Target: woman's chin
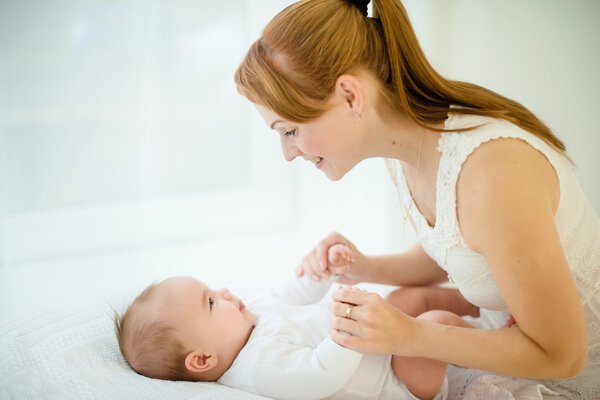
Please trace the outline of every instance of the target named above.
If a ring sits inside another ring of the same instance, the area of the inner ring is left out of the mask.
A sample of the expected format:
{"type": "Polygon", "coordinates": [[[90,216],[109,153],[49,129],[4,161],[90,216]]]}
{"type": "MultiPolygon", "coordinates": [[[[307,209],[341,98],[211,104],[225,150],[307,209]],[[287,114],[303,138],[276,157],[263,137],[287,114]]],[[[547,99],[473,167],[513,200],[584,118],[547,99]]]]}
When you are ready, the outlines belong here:
{"type": "Polygon", "coordinates": [[[325,172],[325,174],[329,180],[336,182],[337,181],[341,180],[345,175],[345,173],[337,173],[325,172]]]}

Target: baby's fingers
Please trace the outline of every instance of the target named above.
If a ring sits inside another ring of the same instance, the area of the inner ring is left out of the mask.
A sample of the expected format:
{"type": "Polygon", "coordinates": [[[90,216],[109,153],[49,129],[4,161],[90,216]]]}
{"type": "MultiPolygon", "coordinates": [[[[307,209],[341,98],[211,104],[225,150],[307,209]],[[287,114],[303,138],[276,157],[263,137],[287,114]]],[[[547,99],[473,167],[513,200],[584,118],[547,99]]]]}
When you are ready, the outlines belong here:
{"type": "Polygon", "coordinates": [[[322,240],[318,243],[315,249],[316,255],[321,271],[326,271],[328,264],[329,251],[331,247],[346,241],[345,238],[336,232],[333,232],[328,235],[322,240]]]}
{"type": "Polygon", "coordinates": [[[329,249],[329,263],[339,266],[353,263],[355,260],[353,252],[347,246],[340,244],[336,244],[329,249]]]}

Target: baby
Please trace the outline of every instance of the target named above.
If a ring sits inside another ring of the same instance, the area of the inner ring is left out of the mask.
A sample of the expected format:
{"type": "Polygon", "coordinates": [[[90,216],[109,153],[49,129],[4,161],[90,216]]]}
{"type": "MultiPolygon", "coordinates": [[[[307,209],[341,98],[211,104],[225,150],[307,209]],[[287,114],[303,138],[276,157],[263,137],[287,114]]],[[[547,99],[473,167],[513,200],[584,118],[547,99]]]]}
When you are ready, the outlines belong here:
{"type": "MultiPolygon", "coordinates": [[[[315,282],[305,277],[297,278],[273,290],[272,295],[252,302],[250,309],[227,289],[214,290],[192,277],[174,277],[148,287],[135,299],[122,316],[115,315],[115,326],[121,352],[131,367],[140,374],[153,378],[173,380],[216,381],[222,384],[277,399],[416,399],[414,393],[425,398],[445,399],[447,391],[446,365],[438,361],[406,357],[363,354],[341,347],[330,339],[331,317],[325,302],[319,302],[336,278],[315,282]]],[[[345,245],[334,245],[329,250],[330,263],[344,262],[353,256],[345,245]]],[[[441,323],[453,323],[444,316],[449,313],[431,311],[421,317],[441,323]]]]}

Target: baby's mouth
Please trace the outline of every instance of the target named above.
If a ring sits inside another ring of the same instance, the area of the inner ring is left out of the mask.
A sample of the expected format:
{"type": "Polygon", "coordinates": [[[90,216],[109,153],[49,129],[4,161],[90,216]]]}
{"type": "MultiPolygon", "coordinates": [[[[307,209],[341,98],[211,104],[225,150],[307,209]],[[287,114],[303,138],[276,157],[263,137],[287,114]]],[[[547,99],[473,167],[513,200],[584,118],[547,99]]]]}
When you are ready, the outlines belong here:
{"type": "Polygon", "coordinates": [[[240,311],[244,311],[246,308],[246,307],[242,301],[240,299],[239,301],[239,309],[240,311]]]}

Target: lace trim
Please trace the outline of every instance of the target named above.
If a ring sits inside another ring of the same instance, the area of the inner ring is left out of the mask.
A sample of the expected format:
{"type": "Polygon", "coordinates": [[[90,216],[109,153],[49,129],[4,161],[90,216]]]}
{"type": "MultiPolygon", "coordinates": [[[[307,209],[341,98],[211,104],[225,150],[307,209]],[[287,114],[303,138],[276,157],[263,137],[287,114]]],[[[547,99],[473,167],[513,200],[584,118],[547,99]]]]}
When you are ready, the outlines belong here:
{"type": "MultiPolygon", "coordinates": [[[[452,132],[442,133],[437,147],[441,154],[437,175],[436,196],[436,226],[431,227],[415,205],[399,162],[394,160],[394,176],[400,199],[406,213],[410,215],[424,249],[442,268],[448,270],[447,260],[448,250],[458,245],[468,248],[459,226],[456,211],[456,184],[463,164],[469,155],[478,147],[492,140],[503,138],[511,138],[523,140],[546,157],[554,168],[559,179],[560,191],[560,202],[555,219],[567,260],[584,304],[600,290],[600,221],[589,201],[585,198],[566,159],[552,150],[541,139],[518,129],[506,121],[506,129],[492,129],[486,132],[480,130],[458,133],[451,130],[460,128],[462,123],[455,113],[449,113],[444,129],[452,132]]],[[[469,116],[470,126],[491,121],[482,117],[469,116]]]]}
{"type": "MultiPolygon", "coordinates": [[[[598,384],[600,375],[600,298],[594,298],[584,308],[587,323],[588,339],[588,358],[585,370],[579,375],[573,378],[549,380],[534,380],[506,377],[479,370],[461,368],[449,366],[448,373],[450,388],[450,394],[449,399],[469,399],[526,400],[541,399],[538,395],[552,391],[557,392],[573,400],[600,400],[600,384],[598,384]]],[[[466,321],[480,329],[495,329],[503,324],[503,314],[483,309],[480,318],[463,317],[466,321]]]]}
{"type": "MultiPolygon", "coordinates": [[[[456,210],[456,184],[463,164],[471,153],[481,145],[495,139],[512,138],[523,140],[546,157],[556,171],[560,187],[560,199],[555,221],[564,251],[586,312],[589,340],[589,353],[587,366],[582,374],[572,379],[531,381],[538,389],[541,382],[548,388],[574,399],[600,399],[600,387],[597,383],[600,372],[600,221],[593,208],[582,192],[568,162],[540,139],[506,122],[506,126],[483,127],[477,130],[458,133],[451,130],[461,128],[463,123],[473,126],[488,122],[504,124],[504,122],[479,117],[457,118],[458,114],[450,113],[444,126],[449,132],[442,133],[438,143],[438,149],[441,153],[437,176],[436,197],[436,223],[432,228],[415,205],[410,193],[402,168],[396,168],[395,175],[399,196],[405,210],[409,210],[423,248],[440,266],[448,271],[447,258],[449,250],[457,245],[469,249],[460,230],[456,210]]],[[[450,377],[451,397],[462,398],[470,385],[487,372],[472,370],[464,370],[455,377],[450,377]]],[[[494,381],[494,387],[489,378],[479,380],[480,388],[495,390],[505,385],[494,381]]],[[[510,379],[505,382],[520,384],[518,380],[510,379]]]]}
{"type": "MultiPolygon", "coordinates": [[[[554,168],[559,179],[560,191],[560,201],[555,220],[568,263],[584,304],[596,295],[600,289],[600,221],[593,208],[581,190],[567,160],[552,150],[541,139],[518,129],[506,121],[506,129],[479,130],[457,133],[450,130],[459,128],[460,121],[455,113],[449,113],[444,129],[451,131],[442,133],[437,147],[441,154],[437,175],[436,196],[436,224],[432,228],[414,203],[399,161],[390,161],[394,167],[393,173],[401,202],[414,223],[417,233],[425,251],[443,268],[448,271],[447,258],[449,250],[456,246],[468,248],[459,226],[456,211],[456,185],[463,163],[474,150],[483,144],[495,139],[510,138],[523,140],[546,157],[554,168]]],[[[491,121],[482,117],[469,117],[471,126],[491,121]]]]}
{"type": "MultiPolygon", "coordinates": [[[[456,183],[464,161],[479,146],[491,140],[502,138],[515,138],[523,140],[546,157],[556,171],[560,187],[560,201],[555,220],[560,236],[564,251],[586,312],[586,320],[588,324],[589,352],[586,368],[579,376],[569,379],[540,381],[548,388],[575,399],[600,399],[600,385],[597,384],[600,373],[600,220],[582,192],[572,171],[566,160],[559,154],[554,152],[539,138],[508,127],[505,129],[492,129],[488,131],[452,132],[443,134],[438,143],[438,149],[442,154],[438,174],[436,232],[429,235],[431,240],[437,240],[436,255],[447,254],[448,250],[457,245],[467,247],[460,230],[456,212],[456,183]]],[[[454,118],[448,120],[447,129],[453,129],[456,122],[454,118]]]]}
{"type": "MultiPolygon", "coordinates": [[[[583,301],[587,302],[600,288],[600,221],[593,208],[581,190],[573,173],[568,165],[568,161],[560,154],[554,152],[540,139],[526,132],[517,130],[511,125],[504,129],[492,129],[488,131],[450,132],[442,134],[438,143],[438,149],[442,154],[438,171],[436,215],[436,224],[433,234],[425,229],[421,229],[421,235],[429,236],[423,241],[431,246],[431,251],[442,267],[446,268],[446,257],[448,250],[457,245],[468,248],[459,226],[456,211],[456,185],[463,163],[474,150],[483,144],[495,139],[510,138],[523,140],[546,157],[554,169],[559,180],[560,190],[559,206],[555,218],[567,259],[583,301]]],[[[456,129],[456,114],[451,113],[446,123],[446,130],[456,129]]]]}
{"type": "MultiPolygon", "coordinates": [[[[572,379],[542,381],[546,387],[575,399],[600,399],[600,387],[597,383],[600,372],[600,221],[595,211],[581,190],[568,162],[540,139],[506,122],[506,126],[479,129],[472,131],[458,133],[451,130],[460,128],[460,124],[469,122],[468,127],[488,122],[504,124],[504,122],[479,117],[457,118],[458,114],[449,112],[445,125],[446,132],[442,134],[438,142],[438,149],[441,153],[437,176],[436,197],[436,222],[434,227],[430,226],[413,201],[402,169],[397,167],[394,175],[400,199],[406,210],[409,210],[423,248],[440,266],[448,271],[447,258],[449,250],[458,245],[469,249],[461,233],[456,212],[456,184],[463,164],[469,155],[481,145],[494,139],[511,138],[523,140],[546,157],[556,171],[560,187],[560,199],[555,221],[564,251],[586,312],[589,340],[589,354],[587,366],[582,374],[572,379]]],[[[451,395],[464,395],[466,388],[485,372],[465,369],[465,379],[450,379],[451,395]],[[458,386],[457,393],[453,393],[458,386]]]]}
{"type": "MultiPolygon", "coordinates": [[[[396,160],[386,160],[389,169],[394,178],[398,191],[398,195],[404,208],[405,214],[410,215],[416,229],[419,238],[424,249],[442,268],[446,269],[447,261],[447,251],[454,245],[462,242],[460,233],[449,228],[453,226],[452,216],[448,216],[448,202],[453,203],[456,210],[456,197],[455,188],[451,188],[451,179],[447,179],[449,174],[455,173],[457,177],[462,164],[456,165],[453,161],[456,156],[453,152],[460,146],[446,146],[442,144],[449,135],[443,132],[438,142],[438,149],[442,154],[438,168],[436,190],[436,224],[431,227],[414,202],[411,194],[401,164],[396,160]],[[443,152],[442,147],[448,150],[443,152]]],[[[444,127],[447,131],[455,122],[455,113],[449,113],[444,127]]],[[[458,143],[459,137],[450,136],[454,140],[458,143]]],[[[456,212],[453,217],[456,219],[456,212]]]]}

